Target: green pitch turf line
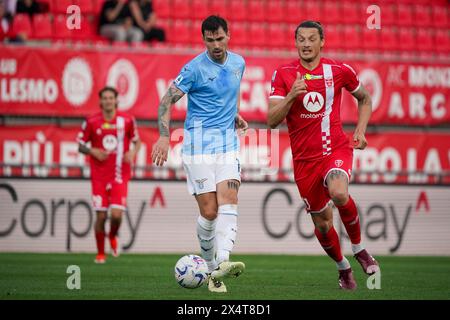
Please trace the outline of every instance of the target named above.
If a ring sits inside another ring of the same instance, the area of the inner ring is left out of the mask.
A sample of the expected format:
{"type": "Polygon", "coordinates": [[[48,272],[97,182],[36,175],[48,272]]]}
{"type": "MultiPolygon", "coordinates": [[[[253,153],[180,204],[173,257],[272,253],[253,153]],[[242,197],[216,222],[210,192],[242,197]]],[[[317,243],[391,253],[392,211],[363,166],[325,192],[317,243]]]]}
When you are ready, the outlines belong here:
{"type": "Polygon", "coordinates": [[[261,300],[358,299],[402,299],[450,299],[450,257],[409,257],[387,256],[376,257],[381,264],[381,289],[369,290],[366,286],[366,276],[354,258],[349,257],[359,288],[354,292],[344,292],[338,289],[336,266],[327,256],[259,255],[233,255],[232,260],[245,262],[247,267],[245,273],[237,279],[230,279],[225,282],[228,288],[228,294],[213,294],[207,291],[206,285],[197,289],[186,289],[179,286],[175,281],[173,269],[176,262],[182,254],[124,254],[118,258],[108,256],[107,263],[103,265],[93,264],[94,254],[68,254],[0,253],[0,299],[91,299],[184,300],[261,300]],[[71,274],[66,273],[69,265],[78,265],[81,271],[81,290],[68,290],[67,279],[71,274]]]}

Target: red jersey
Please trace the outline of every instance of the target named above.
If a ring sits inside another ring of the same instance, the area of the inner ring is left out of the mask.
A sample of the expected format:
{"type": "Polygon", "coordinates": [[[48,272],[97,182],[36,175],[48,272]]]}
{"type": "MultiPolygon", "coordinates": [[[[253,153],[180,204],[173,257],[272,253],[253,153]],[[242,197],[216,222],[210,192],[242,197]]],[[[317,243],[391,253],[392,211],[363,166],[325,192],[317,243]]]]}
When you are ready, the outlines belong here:
{"type": "Polygon", "coordinates": [[[78,135],[77,141],[83,145],[90,141],[92,147],[98,148],[107,151],[108,155],[107,160],[100,161],[93,157],[90,157],[91,171],[91,178],[107,182],[114,182],[121,183],[124,181],[128,181],[131,175],[131,167],[129,163],[123,162],[124,154],[129,150],[131,141],[136,142],[139,138],[135,118],[124,113],[117,111],[115,117],[110,121],[106,121],[101,112],[89,117],[83,122],[81,130],[78,135]]]}
{"type": "Polygon", "coordinates": [[[298,96],[286,117],[294,160],[308,161],[317,160],[330,154],[337,149],[350,146],[349,139],[343,130],[340,115],[340,109],[342,88],[346,89],[352,93],[359,89],[360,83],[355,71],[347,64],[337,62],[331,59],[321,58],[319,64],[315,69],[309,70],[303,67],[299,60],[281,66],[273,73],[270,97],[272,99],[287,97],[297,76],[298,71],[304,79],[307,86],[307,93],[298,96]]]}

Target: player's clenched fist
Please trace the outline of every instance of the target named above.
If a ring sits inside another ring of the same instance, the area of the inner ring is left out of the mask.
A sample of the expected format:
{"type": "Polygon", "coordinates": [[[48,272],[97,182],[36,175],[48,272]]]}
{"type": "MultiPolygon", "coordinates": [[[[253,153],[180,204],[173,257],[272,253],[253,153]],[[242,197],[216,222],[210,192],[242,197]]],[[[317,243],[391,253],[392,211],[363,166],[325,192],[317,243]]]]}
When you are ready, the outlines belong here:
{"type": "Polygon", "coordinates": [[[169,138],[164,136],[161,136],[158,140],[153,147],[152,154],[152,162],[156,164],[158,166],[162,166],[167,159],[168,157],[169,142],[169,138]]]}
{"type": "Polygon", "coordinates": [[[297,72],[297,76],[288,95],[290,95],[291,98],[297,98],[299,95],[304,94],[307,92],[307,86],[303,78],[300,74],[301,73],[297,72]]]}

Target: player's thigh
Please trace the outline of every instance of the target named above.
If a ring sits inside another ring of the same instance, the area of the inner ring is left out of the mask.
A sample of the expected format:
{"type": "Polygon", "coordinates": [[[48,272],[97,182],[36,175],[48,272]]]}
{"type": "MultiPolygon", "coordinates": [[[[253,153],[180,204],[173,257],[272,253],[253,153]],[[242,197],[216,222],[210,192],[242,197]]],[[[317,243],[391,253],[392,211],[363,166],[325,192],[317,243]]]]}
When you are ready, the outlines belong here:
{"type": "Polygon", "coordinates": [[[238,202],[238,192],[240,185],[240,181],[233,179],[228,180],[222,181],[217,184],[217,201],[219,206],[225,204],[237,204],[238,202]]]}
{"type": "Polygon", "coordinates": [[[314,163],[295,163],[294,161],[295,179],[301,198],[305,202],[307,213],[319,213],[326,209],[330,200],[326,187],[323,184],[323,179],[321,173],[317,169],[321,165],[314,163]]]}
{"type": "Polygon", "coordinates": [[[97,179],[93,178],[92,180],[91,178],[92,196],[92,204],[95,211],[104,212],[108,211],[109,203],[109,199],[107,187],[107,183],[106,182],[101,180],[102,179],[97,179]]]}
{"type": "Polygon", "coordinates": [[[353,152],[350,148],[346,149],[338,150],[330,156],[324,168],[324,182],[327,188],[331,198],[336,201],[337,200],[345,201],[348,196],[348,187],[351,175],[353,159],[353,152]]]}
{"type": "Polygon", "coordinates": [[[219,206],[225,204],[237,204],[238,200],[238,193],[241,181],[240,173],[240,164],[239,159],[236,152],[230,152],[226,153],[217,155],[217,162],[215,170],[217,187],[217,197],[219,206]]]}
{"type": "Polygon", "coordinates": [[[112,216],[120,218],[122,212],[126,210],[127,205],[128,185],[128,181],[124,180],[124,181],[119,183],[115,182],[111,183],[110,196],[110,204],[111,212],[112,216]]]}
{"type": "Polygon", "coordinates": [[[214,220],[217,216],[218,206],[216,192],[206,192],[208,193],[204,193],[196,195],[195,196],[200,212],[201,216],[209,220],[214,220]]]}
{"type": "Polygon", "coordinates": [[[207,193],[216,192],[216,186],[215,167],[214,160],[210,157],[202,155],[196,155],[192,156],[188,155],[183,155],[182,158],[183,167],[186,174],[187,184],[188,190],[191,195],[199,195],[207,193]]]}

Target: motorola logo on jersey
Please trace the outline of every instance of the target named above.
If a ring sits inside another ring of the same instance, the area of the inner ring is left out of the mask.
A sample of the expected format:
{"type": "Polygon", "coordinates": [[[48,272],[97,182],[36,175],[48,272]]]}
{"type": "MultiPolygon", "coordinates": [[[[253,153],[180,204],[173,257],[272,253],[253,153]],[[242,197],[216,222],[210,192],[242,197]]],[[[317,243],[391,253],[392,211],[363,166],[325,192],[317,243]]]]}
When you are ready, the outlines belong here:
{"type": "Polygon", "coordinates": [[[116,136],[112,135],[107,135],[105,136],[104,137],[102,143],[105,150],[110,151],[114,151],[116,148],[118,143],[117,140],[116,136]]]}
{"type": "Polygon", "coordinates": [[[303,104],[306,109],[311,112],[316,112],[323,108],[324,103],[324,99],[322,95],[320,93],[316,92],[309,92],[304,96],[303,100],[303,104]]]}

